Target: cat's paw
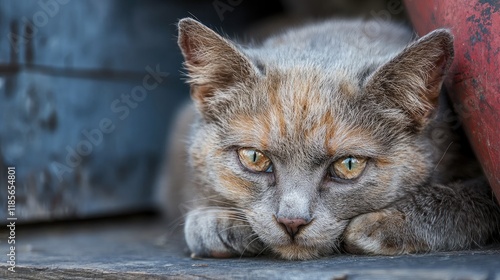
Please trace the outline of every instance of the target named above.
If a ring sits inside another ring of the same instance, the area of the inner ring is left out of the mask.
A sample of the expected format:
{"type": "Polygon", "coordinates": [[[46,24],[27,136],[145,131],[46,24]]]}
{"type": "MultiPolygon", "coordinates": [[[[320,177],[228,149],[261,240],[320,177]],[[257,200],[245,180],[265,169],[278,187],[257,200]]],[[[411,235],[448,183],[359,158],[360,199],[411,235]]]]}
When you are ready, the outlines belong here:
{"type": "Polygon", "coordinates": [[[263,247],[260,241],[253,232],[249,225],[238,219],[230,219],[227,214],[222,211],[208,211],[196,210],[189,213],[186,220],[185,229],[185,235],[188,246],[192,253],[191,258],[226,258],[246,256],[251,256],[260,252],[263,247]]]}
{"type": "Polygon", "coordinates": [[[344,232],[344,245],[347,252],[355,254],[369,254],[392,255],[411,253],[426,250],[426,245],[416,242],[411,231],[408,226],[404,213],[394,209],[385,209],[380,211],[361,215],[352,220],[344,232]]]}

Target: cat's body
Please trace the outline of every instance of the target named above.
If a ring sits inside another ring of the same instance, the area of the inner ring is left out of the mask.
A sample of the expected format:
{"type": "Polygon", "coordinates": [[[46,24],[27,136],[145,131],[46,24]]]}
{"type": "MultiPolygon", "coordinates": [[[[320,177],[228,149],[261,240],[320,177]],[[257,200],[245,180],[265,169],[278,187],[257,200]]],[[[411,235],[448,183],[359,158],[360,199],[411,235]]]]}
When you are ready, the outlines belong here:
{"type": "Polygon", "coordinates": [[[307,259],[339,252],[341,244],[350,252],[372,254],[395,254],[439,250],[463,249],[486,243],[499,236],[500,212],[486,182],[482,178],[476,163],[456,134],[456,122],[444,99],[437,102],[443,78],[453,58],[453,40],[448,31],[439,30],[412,43],[412,33],[402,27],[378,22],[378,34],[367,33],[367,21],[330,21],[301,28],[271,38],[259,46],[244,48],[230,42],[192,19],[183,19],[179,24],[179,44],[186,60],[194,104],[186,108],[179,126],[174,152],[165,174],[170,200],[166,203],[176,216],[175,208],[185,200],[191,200],[184,227],[187,242],[194,255],[212,257],[249,256],[270,252],[287,259],[307,259]],[[190,162],[185,169],[176,169],[184,166],[183,158],[190,162]],[[180,197],[173,194],[180,190],[185,194],[180,197]]]}

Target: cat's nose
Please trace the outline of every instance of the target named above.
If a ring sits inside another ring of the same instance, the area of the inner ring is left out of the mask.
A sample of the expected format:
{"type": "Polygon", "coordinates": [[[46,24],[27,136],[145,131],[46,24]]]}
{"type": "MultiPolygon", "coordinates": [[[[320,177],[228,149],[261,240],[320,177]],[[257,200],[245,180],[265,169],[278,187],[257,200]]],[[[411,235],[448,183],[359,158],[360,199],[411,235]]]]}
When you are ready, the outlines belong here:
{"type": "Polygon", "coordinates": [[[285,228],[287,232],[292,238],[298,233],[300,229],[310,223],[310,220],[306,220],[302,218],[296,218],[290,219],[280,217],[282,218],[277,218],[278,223],[279,223],[285,228]]]}

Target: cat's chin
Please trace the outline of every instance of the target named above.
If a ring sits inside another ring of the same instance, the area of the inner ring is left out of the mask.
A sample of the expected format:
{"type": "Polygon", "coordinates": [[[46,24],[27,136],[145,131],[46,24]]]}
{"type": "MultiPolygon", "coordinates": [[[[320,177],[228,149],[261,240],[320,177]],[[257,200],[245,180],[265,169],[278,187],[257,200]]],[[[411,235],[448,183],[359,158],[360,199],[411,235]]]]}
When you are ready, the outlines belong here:
{"type": "Polygon", "coordinates": [[[302,260],[315,259],[331,254],[333,251],[333,249],[329,249],[328,246],[307,247],[302,245],[300,245],[296,244],[281,245],[272,247],[272,250],[280,257],[284,259],[293,260],[302,260]]]}

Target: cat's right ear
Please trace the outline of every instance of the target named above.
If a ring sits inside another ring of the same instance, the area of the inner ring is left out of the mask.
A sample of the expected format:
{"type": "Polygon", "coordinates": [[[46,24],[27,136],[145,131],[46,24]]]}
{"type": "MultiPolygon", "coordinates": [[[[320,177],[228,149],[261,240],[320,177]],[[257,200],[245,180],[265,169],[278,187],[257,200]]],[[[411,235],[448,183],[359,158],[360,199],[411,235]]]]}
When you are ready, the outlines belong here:
{"type": "Polygon", "coordinates": [[[178,28],[179,32],[178,37],[178,44],[181,50],[185,60],[184,64],[188,72],[188,81],[191,86],[191,95],[201,113],[205,115],[217,115],[219,112],[218,101],[224,100],[228,101],[228,97],[223,95],[227,94],[227,89],[238,84],[245,84],[252,81],[255,76],[254,66],[246,56],[232,43],[204,25],[193,19],[189,18],[184,18],[179,21],[178,28]]]}

